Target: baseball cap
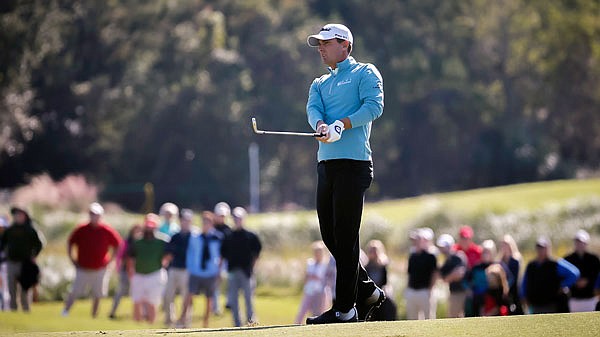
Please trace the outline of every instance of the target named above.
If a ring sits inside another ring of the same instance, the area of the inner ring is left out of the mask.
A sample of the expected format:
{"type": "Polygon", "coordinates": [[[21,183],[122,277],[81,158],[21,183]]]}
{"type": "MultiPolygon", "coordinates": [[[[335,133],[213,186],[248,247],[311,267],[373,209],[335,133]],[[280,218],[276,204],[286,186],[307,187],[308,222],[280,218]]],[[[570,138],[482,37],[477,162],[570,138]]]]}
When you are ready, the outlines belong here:
{"type": "Polygon", "coordinates": [[[550,246],[550,241],[547,237],[543,236],[540,236],[536,241],[536,245],[537,247],[541,247],[546,248],[550,246]]]}
{"type": "Polygon", "coordinates": [[[170,202],[165,202],[160,208],[160,214],[163,215],[166,213],[169,213],[173,215],[177,215],[179,212],[179,211],[178,207],[174,204],[170,202]]]}
{"type": "Polygon", "coordinates": [[[242,207],[235,207],[232,212],[233,217],[238,218],[244,218],[247,214],[246,210],[242,207]]]}
{"type": "Polygon", "coordinates": [[[454,245],[455,244],[455,240],[454,239],[451,235],[447,234],[443,234],[439,236],[437,241],[436,243],[438,247],[450,247],[454,245]]]}
{"type": "Polygon", "coordinates": [[[153,229],[158,227],[158,224],[160,220],[159,216],[153,213],[148,213],[144,218],[144,227],[147,228],[153,229]]]}
{"type": "Polygon", "coordinates": [[[420,229],[419,230],[419,236],[423,239],[427,240],[428,241],[432,241],[434,238],[434,233],[432,229],[427,227],[425,227],[420,229]]]}
{"type": "Polygon", "coordinates": [[[89,208],[89,212],[96,215],[100,215],[104,214],[104,209],[102,205],[97,202],[94,202],[90,204],[89,208]]]}
{"type": "Polygon", "coordinates": [[[185,209],[181,209],[180,216],[181,219],[189,220],[193,219],[193,215],[194,215],[193,211],[191,209],[183,208],[185,209]]]}
{"type": "Polygon", "coordinates": [[[590,235],[584,230],[581,229],[577,231],[575,235],[574,240],[577,240],[583,243],[588,243],[590,239],[590,235]]]}
{"type": "Polygon", "coordinates": [[[220,202],[216,204],[214,210],[215,215],[220,216],[229,216],[231,212],[230,206],[225,202],[220,202]]]}
{"type": "Polygon", "coordinates": [[[352,34],[348,28],[341,24],[330,23],[322,27],[318,34],[311,35],[307,38],[307,42],[309,46],[314,47],[319,47],[319,40],[329,40],[335,38],[337,38],[348,41],[353,45],[353,38],[352,34]]]}
{"type": "Polygon", "coordinates": [[[459,233],[460,237],[464,238],[469,239],[473,238],[474,233],[472,228],[466,224],[459,229],[459,233]]]}

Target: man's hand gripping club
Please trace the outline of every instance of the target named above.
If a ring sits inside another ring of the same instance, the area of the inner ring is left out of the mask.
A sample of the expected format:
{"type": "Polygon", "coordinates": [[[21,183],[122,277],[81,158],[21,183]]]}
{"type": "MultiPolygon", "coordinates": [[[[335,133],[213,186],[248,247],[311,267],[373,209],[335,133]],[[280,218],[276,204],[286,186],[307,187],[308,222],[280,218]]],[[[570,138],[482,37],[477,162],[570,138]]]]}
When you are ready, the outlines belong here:
{"type": "Polygon", "coordinates": [[[343,131],[352,127],[350,120],[346,117],[341,120],[337,120],[332,123],[328,125],[322,121],[317,122],[317,132],[324,135],[315,139],[325,143],[332,143],[338,141],[341,137],[343,131]]]}

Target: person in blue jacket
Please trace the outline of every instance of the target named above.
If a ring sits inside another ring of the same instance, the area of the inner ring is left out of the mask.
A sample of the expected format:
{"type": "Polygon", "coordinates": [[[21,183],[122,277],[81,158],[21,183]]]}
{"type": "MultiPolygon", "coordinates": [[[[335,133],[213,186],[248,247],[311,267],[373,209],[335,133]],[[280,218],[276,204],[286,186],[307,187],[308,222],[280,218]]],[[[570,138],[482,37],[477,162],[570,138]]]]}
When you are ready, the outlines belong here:
{"type": "Polygon", "coordinates": [[[316,138],[319,142],[317,171],[318,175],[316,205],[322,239],[334,257],[337,270],[335,296],[336,300],[332,308],[319,316],[307,318],[306,324],[315,324],[351,322],[369,319],[375,308],[379,307],[385,299],[385,293],[375,285],[359,262],[359,233],[365,193],[370,186],[373,178],[372,152],[369,140],[373,121],[383,114],[384,101],[383,80],[377,68],[373,64],[357,62],[350,54],[353,47],[353,35],[346,26],[339,24],[326,24],[318,33],[307,38],[309,46],[316,47],[324,64],[328,66],[328,72],[314,80],[310,87],[307,105],[307,116],[310,126],[323,136],[316,138]]]}
{"type": "Polygon", "coordinates": [[[527,265],[523,278],[521,288],[521,295],[522,301],[527,309],[525,311],[532,314],[547,313],[555,313],[564,311],[564,307],[568,308],[566,300],[566,294],[568,290],[577,280],[580,274],[579,270],[575,266],[564,259],[552,259],[550,252],[551,243],[549,239],[542,236],[537,239],[536,244],[536,258],[527,265]]]}

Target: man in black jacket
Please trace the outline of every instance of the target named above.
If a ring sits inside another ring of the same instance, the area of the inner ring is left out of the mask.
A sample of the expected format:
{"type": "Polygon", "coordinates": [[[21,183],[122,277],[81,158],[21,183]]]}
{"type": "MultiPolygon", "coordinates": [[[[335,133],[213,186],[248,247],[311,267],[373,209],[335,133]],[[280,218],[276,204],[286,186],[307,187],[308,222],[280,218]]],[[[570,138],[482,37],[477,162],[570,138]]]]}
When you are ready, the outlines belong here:
{"type": "Polygon", "coordinates": [[[251,324],[255,322],[252,299],[254,288],[253,270],[262,248],[260,240],[256,234],[245,229],[243,223],[247,213],[242,207],[236,207],[232,212],[235,224],[231,233],[224,240],[222,246],[222,257],[228,262],[228,303],[230,304],[235,326],[241,326],[241,321],[239,315],[238,294],[241,289],[244,293],[247,322],[251,324]]]}
{"type": "Polygon", "coordinates": [[[584,230],[578,230],[574,238],[574,252],[564,258],[580,270],[580,276],[572,287],[570,287],[571,297],[569,301],[569,306],[570,312],[585,312],[594,311],[598,301],[594,293],[594,287],[597,277],[600,272],[600,260],[597,255],[589,252],[587,248],[590,237],[588,233],[584,230]]]}

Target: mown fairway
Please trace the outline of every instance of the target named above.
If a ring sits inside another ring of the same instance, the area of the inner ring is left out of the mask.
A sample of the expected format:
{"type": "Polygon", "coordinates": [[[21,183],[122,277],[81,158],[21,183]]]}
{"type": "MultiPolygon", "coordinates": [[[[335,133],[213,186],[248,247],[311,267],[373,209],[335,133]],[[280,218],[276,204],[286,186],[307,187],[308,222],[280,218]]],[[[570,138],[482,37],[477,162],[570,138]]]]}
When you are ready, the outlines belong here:
{"type": "Polygon", "coordinates": [[[261,326],[246,328],[201,329],[178,329],[138,330],[134,331],[120,330],[111,331],[107,330],[94,330],[77,332],[33,333],[17,334],[17,336],[30,336],[34,337],[47,336],[61,337],[66,336],[172,336],[224,336],[277,337],[282,336],[293,337],[316,336],[375,337],[450,336],[512,336],[527,337],[550,336],[598,336],[598,328],[600,324],[600,313],[584,313],[580,314],[564,314],[477,318],[453,319],[443,319],[424,321],[375,322],[318,326],[261,326]]]}

